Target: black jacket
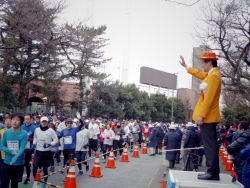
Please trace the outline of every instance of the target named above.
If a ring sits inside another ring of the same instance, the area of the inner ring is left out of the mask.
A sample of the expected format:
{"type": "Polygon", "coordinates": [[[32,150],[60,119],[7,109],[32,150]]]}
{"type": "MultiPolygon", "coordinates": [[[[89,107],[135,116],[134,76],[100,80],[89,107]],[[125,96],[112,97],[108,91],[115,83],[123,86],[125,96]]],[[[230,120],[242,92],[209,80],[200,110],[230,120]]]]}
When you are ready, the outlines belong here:
{"type": "Polygon", "coordinates": [[[156,128],[156,139],[157,145],[155,146],[159,147],[162,147],[162,142],[165,135],[163,128],[160,126],[156,128]]]}
{"type": "Polygon", "coordinates": [[[239,135],[238,139],[233,142],[232,144],[228,145],[227,150],[229,154],[234,156],[233,162],[234,164],[234,169],[237,174],[242,174],[242,170],[243,166],[242,163],[245,161],[241,158],[240,151],[245,148],[244,147],[250,143],[250,129],[247,129],[247,130],[239,134],[239,135]]]}
{"type": "MultiPolygon", "coordinates": [[[[174,130],[170,129],[169,132],[166,133],[164,139],[164,146],[166,146],[166,150],[177,149],[178,149],[178,146],[181,141],[180,136],[179,138],[178,132],[177,134],[174,130]]],[[[166,160],[175,160],[176,158],[177,151],[166,151],[166,160]]]]}
{"type": "Polygon", "coordinates": [[[183,147],[186,148],[190,148],[199,147],[200,145],[200,140],[199,136],[195,130],[196,129],[192,126],[190,127],[188,127],[187,130],[186,135],[186,139],[185,139],[183,147]]]}

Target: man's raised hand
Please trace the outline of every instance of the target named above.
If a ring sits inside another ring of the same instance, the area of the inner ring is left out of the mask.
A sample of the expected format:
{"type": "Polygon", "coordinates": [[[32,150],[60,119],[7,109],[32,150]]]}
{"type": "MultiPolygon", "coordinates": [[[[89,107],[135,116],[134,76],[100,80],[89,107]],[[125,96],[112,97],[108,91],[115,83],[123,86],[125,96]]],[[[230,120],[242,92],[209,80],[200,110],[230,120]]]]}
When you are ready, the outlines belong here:
{"type": "Polygon", "coordinates": [[[181,61],[179,61],[182,66],[186,68],[187,66],[183,57],[184,56],[180,56],[181,61]]]}

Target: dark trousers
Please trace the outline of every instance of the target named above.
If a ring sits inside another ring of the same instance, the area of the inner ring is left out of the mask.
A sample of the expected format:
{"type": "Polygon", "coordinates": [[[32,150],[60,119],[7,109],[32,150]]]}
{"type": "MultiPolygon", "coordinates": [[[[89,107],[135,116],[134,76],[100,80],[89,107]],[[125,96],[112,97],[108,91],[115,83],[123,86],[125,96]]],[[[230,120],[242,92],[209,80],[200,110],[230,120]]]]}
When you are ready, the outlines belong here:
{"type": "Polygon", "coordinates": [[[114,156],[116,157],[117,156],[117,152],[120,153],[121,156],[123,152],[123,149],[120,148],[123,148],[123,144],[122,146],[123,140],[114,140],[113,143],[114,149],[117,151],[114,151],[114,156]],[[119,149],[121,150],[116,150],[119,149]]]}
{"type": "MultiPolygon", "coordinates": [[[[104,144],[104,153],[110,152],[112,150],[110,149],[114,147],[111,145],[104,144]]],[[[107,155],[109,156],[109,153],[104,155],[103,156],[105,160],[107,155]]]]}
{"type": "Polygon", "coordinates": [[[50,161],[50,166],[54,166],[54,158],[55,152],[54,151],[50,151],[50,158],[49,163],[50,161]]]}
{"type": "Polygon", "coordinates": [[[82,170],[82,164],[88,165],[87,164],[87,162],[82,162],[86,160],[87,151],[76,151],[75,153],[77,161],[77,162],[81,162],[83,163],[79,163],[78,166],[79,170],[82,170]]]}
{"type": "Polygon", "coordinates": [[[1,169],[1,181],[0,188],[5,188],[9,187],[9,184],[11,180],[11,188],[18,188],[18,182],[20,177],[22,176],[24,165],[15,166],[11,165],[6,165],[8,164],[3,163],[1,169]]]}
{"type": "MultiPolygon", "coordinates": [[[[30,163],[32,156],[33,150],[25,150],[25,166],[27,174],[27,178],[30,178],[31,168],[30,163]]],[[[19,177],[22,178],[22,177],[23,176],[19,177]]]]}
{"type": "Polygon", "coordinates": [[[200,127],[201,134],[204,146],[206,160],[208,166],[207,173],[215,177],[218,177],[220,172],[219,163],[219,158],[217,144],[217,140],[216,127],[217,123],[203,123],[200,127]]]}
{"type": "Polygon", "coordinates": [[[89,139],[89,157],[91,157],[91,150],[94,150],[96,153],[97,149],[98,143],[97,139],[89,139]]]}
{"type": "MultiPolygon", "coordinates": [[[[43,169],[44,174],[43,174],[44,176],[48,175],[48,164],[50,157],[50,151],[36,151],[34,156],[33,165],[33,177],[35,178],[37,171],[38,167],[42,167],[43,169]]],[[[47,178],[44,178],[45,181],[47,181],[47,178]]]]}
{"type": "Polygon", "coordinates": [[[60,157],[61,153],[61,150],[56,150],[55,155],[55,156],[57,163],[60,163],[61,161],[60,157]]]}
{"type": "Polygon", "coordinates": [[[64,149],[63,152],[64,159],[64,163],[63,166],[67,165],[68,167],[69,165],[71,160],[74,160],[75,154],[75,149],[64,149]]]}

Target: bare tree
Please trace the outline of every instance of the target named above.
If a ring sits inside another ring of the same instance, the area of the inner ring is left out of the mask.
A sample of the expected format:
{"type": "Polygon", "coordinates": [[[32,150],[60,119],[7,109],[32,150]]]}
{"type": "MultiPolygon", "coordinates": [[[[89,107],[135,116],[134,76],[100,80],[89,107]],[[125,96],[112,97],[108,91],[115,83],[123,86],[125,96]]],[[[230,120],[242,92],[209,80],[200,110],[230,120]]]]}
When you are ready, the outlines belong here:
{"type": "Polygon", "coordinates": [[[250,42],[249,19],[250,21],[250,1],[246,0],[231,0],[229,1],[220,0],[216,1],[207,1],[207,4],[202,7],[201,12],[198,16],[199,21],[196,27],[195,26],[196,32],[195,39],[201,44],[212,50],[217,52],[220,59],[220,69],[222,74],[224,89],[226,91],[231,91],[234,93],[239,93],[244,100],[240,100],[247,104],[248,104],[250,100],[249,92],[250,90],[250,74],[249,70],[250,62],[249,56],[250,42]]]}
{"type": "Polygon", "coordinates": [[[189,1],[191,0],[186,1],[188,0],[177,1],[179,0],[165,0],[165,1],[179,5],[190,6],[192,6],[200,2],[202,0],[195,0],[192,2],[189,1]]]}

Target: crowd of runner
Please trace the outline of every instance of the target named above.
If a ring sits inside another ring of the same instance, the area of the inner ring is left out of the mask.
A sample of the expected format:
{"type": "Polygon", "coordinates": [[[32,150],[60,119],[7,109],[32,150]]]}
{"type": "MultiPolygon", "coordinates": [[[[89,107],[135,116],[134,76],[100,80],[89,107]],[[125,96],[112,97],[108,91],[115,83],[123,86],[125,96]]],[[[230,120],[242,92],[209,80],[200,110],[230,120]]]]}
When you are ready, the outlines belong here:
{"type": "MultiPolygon", "coordinates": [[[[102,157],[103,163],[106,163],[106,157],[111,148],[115,149],[115,158],[122,156],[124,144],[128,145],[131,153],[136,142],[138,142],[140,147],[142,143],[147,143],[150,157],[157,154],[162,155],[163,148],[167,150],[165,159],[169,160],[169,168],[174,168],[175,164],[183,160],[183,170],[188,171],[192,171],[197,170],[198,166],[202,166],[203,156],[205,151],[202,149],[191,149],[202,146],[202,137],[199,130],[199,126],[190,122],[186,124],[182,124],[155,122],[151,121],[147,122],[135,120],[108,120],[100,118],[82,118],[79,113],[72,119],[69,115],[63,116],[39,114],[36,111],[33,115],[16,113],[15,114],[5,113],[0,117],[1,161],[0,188],[7,188],[11,181],[11,188],[17,188],[19,183],[30,184],[31,172],[34,178],[37,172],[43,172],[44,176],[48,175],[48,171],[55,172],[55,165],[62,163],[64,167],[69,165],[71,160],[76,160],[77,162],[85,161],[84,163],[78,163],[78,176],[83,175],[82,164],[86,165],[84,170],[89,171],[89,164],[85,160],[90,157],[95,155],[98,150],[103,153],[102,157]],[[24,167],[26,171],[27,177],[23,180],[24,167]]],[[[250,131],[248,122],[242,122],[238,125],[217,126],[218,154],[221,143],[228,148],[228,152],[234,156],[234,163],[238,181],[242,182],[243,178],[250,177],[250,131]]],[[[47,176],[43,179],[47,182],[47,176]]],[[[64,173],[63,169],[60,173],[64,173]]]]}

